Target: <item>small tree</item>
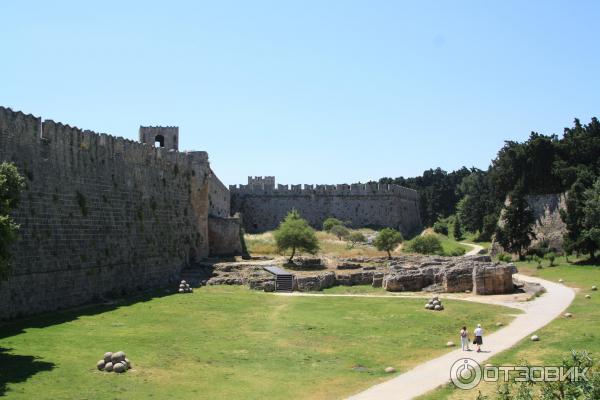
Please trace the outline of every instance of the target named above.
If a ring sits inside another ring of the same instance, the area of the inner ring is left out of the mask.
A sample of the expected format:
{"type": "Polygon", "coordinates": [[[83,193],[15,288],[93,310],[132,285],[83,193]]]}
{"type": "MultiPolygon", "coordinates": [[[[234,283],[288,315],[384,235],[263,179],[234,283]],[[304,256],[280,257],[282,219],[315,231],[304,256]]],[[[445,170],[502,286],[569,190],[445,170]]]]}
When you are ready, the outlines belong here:
{"type": "Polygon", "coordinates": [[[25,187],[25,179],[19,174],[15,165],[4,162],[0,164],[0,279],[6,278],[10,270],[10,260],[9,247],[16,239],[16,233],[19,227],[9,215],[11,210],[15,208],[18,204],[20,196],[20,191],[25,187]]]}
{"type": "Polygon", "coordinates": [[[328,217],[323,223],[323,230],[328,232],[335,226],[340,225],[344,225],[344,223],[340,220],[333,217],[328,217]]]}
{"type": "Polygon", "coordinates": [[[374,244],[377,249],[381,251],[386,251],[388,254],[388,258],[391,259],[391,253],[403,240],[402,234],[394,229],[390,228],[383,228],[377,235],[374,241],[374,244]]]}
{"type": "Polygon", "coordinates": [[[308,224],[306,220],[302,219],[297,210],[293,209],[287,215],[274,233],[274,237],[278,248],[281,252],[291,249],[291,254],[288,262],[291,263],[297,250],[305,251],[311,254],[315,254],[319,249],[319,243],[314,231],[308,224]]]}
{"type": "Polygon", "coordinates": [[[461,225],[460,219],[456,216],[453,228],[453,235],[455,240],[462,240],[463,238],[463,233],[461,225]]]}
{"type": "Polygon", "coordinates": [[[357,243],[362,243],[366,242],[366,238],[362,232],[358,231],[353,231],[355,232],[351,232],[347,239],[351,244],[351,248],[355,247],[357,243]]]}
{"type": "Polygon", "coordinates": [[[340,240],[349,236],[350,232],[348,228],[343,225],[335,225],[331,228],[330,233],[336,236],[340,240]]]}

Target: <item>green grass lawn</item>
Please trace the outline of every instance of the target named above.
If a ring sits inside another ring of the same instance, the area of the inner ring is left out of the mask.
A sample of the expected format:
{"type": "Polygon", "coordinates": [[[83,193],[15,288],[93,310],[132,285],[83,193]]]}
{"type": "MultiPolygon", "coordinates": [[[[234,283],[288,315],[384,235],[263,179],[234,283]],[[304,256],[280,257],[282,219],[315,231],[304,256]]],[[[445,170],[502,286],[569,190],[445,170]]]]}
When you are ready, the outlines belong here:
{"type": "Polygon", "coordinates": [[[128,300],[113,306],[98,306],[46,315],[3,325],[0,329],[0,393],[18,399],[337,399],[366,388],[391,376],[382,372],[385,367],[392,366],[401,371],[446,352],[445,342],[456,339],[457,328],[464,323],[472,325],[475,320],[491,327],[495,321],[508,322],[515,310],[502,307],[447,300],[444,313],[424,310],[422,299],[290,297],[254,292],[243,287],[203,287],[192,294],[176,294],[128,300]],[[122,375],[97,371],[95,365],[105,351],[125,350],[134,368],[122,375]],[[360,371],[352,369],[356,366],[363,366],[360,371]]]}
{"type": "MultiPolygon", "coordinates": [[[[556,260],[557,266],[553,267],[547,267],[549,261],[544,261],[542,269],[538,270],[533,262],[518,262],[517,265],[521,273],[536,276],[553,281],[563,280],[565,284],[579,289],[573,302],[567,311],[573,314],[572,319],[558,318],[536,333],[542,339],[538,342],[532,342],[527,338],[513,348],[502,353],[492,358],[491,363],[497,365],[514,365],[526,361],[533,365],[557,365],[563,357],[567,357],[571,350],[588,350],[600,364],[600,292],[590,290],[592,285],[600,286],[600,266],[586,265],[575,265],[566,263],[563,256],[556,260]],[[591,295],[591,299],[585,299],[586,294],[591,295]]],[[[476,389],[469,392],[462,391],[449,386],[420,397],[421,400],[464,400],[475,400],[478,389],[494,398],[493,393],[496,388],[495,384],[480,384],[476,389]]]]}

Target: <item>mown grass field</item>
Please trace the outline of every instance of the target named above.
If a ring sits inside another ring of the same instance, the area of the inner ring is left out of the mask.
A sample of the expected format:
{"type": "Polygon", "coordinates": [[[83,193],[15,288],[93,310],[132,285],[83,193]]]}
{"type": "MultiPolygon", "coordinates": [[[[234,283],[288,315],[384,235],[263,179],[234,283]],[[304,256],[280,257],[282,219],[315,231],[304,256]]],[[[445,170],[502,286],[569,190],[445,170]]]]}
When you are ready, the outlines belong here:
{"type": "MultiPolygon", "coordinates": [[[[542,269],[536,269],[536,263],[530,262],[518,262],[517,265],[521,273],[539,277],[553,281],[563,280],[566,285],[578,288],[578,292],[575,299],[567,311],[573,314],[572,318],[558,318],[536,333],[542,339],[538,342],[533,342],[526,338],[515,347],[492,358],[490,363],[497,365],[515,365],[527,362],[532,365],[559,365],[563,357],[567,357],[571,350],[581,351],[585,350],[590,351],[600,365],[600,291],[592,291],[590,286],[595,285],[600,287],[600,265],[577,265],[566,263],[563,256],[556,260],[556,267],[548,267],[548,261],[544,260],[542,269]],[[590,295],[592,299],[586,299],[584,295],[590,295]]],[[[496,384],[481,384],[475,389],[467,392],[450,386],[435,391],[419,398],[421,400],[476,400],[478,390],[494,399],[496,384]]]]}
{"type": "Polygon", "coordinates": [[[445,342],[456,339],[457,326],[475,321],[491,326],[497,321],[508,322],[515,311],[502,307],[447,300],[445,312],[424,311],[422,299],[313,297],[292,297],[254,292],[243,287],[203,287],[186,295],[160,293],[155,297],[131,299],[112,306],[98,306],[46,315],[3,325],[0,329],[0,393],[12,399],[337,399],[366,388],[392,376],[383,372],[384,367],[393,366],[400,372],[447,351],[445,342]],[[95,365],[105,351],[124,350],[133,363],[133,369],[122,375],[97,371],[95,365]]]}

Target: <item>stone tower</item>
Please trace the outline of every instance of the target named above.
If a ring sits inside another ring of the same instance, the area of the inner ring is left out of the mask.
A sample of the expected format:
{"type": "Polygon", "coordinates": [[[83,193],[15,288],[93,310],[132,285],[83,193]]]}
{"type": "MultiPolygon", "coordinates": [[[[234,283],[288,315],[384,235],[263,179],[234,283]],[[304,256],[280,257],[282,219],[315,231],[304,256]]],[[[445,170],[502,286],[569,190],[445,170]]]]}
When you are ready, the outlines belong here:
{"type": "Polygon", "coordinates": [[[139,131],[139,138],[140,142],[156,147],[165,148],[167,151],[172,150],[178,151],[179,128],[172,126],[165,127],[157,126],[140,126],[139,131]]]}

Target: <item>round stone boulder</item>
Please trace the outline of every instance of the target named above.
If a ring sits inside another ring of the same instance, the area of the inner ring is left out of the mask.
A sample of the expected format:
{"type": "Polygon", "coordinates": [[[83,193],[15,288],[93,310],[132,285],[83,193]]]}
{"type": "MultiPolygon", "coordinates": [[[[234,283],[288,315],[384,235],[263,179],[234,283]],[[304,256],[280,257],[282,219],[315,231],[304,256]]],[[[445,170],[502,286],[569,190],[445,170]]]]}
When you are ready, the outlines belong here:
{"type": "Polygon", "coordinates": [[[441,303],[437,300],[435,300],[431,303],[435,306],[436,306],[440,304],[441,303]]]}
{"type": "Polygon", "coordinates": [[[386,367],[384,371],[387,373],[392,373],[396,372],[396,369],[393,367],[386,367]]]}
{"type": "Polygon", "coordinates": [[[180,292],[178,293],[183,293],[186,291],[182,288],[181,287],[178,291],[180,292]]]}
{"type": "Polygon", "coordinates": [[[182,279],[181,284],[185,284],[184,285],[188,283],[184,280],[183,281],[182,279]]]}
{"type": "Polygon", "coordinates": [[[446,343],[446,347],[454,347],[455,345],[455,343],[451,341],[449,341],[446,343]]]}
{"type": "Polygon", "coordinates": [[[180,289],[184,289],[187,287],[183,284],[180,284],[179,287],[180,289]]]}
{"type": "Polygon", "coordinates": [[[566,318],[570,318],[572,317],[572,313],[567,312],[562,315],[566,318]]]}
{"type": "Polygon", "coordinates": [[[535,335],[531,336],[531,341],[539,341],[540,339],[538,335],[535,335]]]}
{"type": "Polygon", "coordinates": [[[111,362],[112,352],[106,352],[103,357],[103,358],[105,362],[106,363],[111,362]]]}
{"type": "Polygon", "coordinates": [[[428,302],[425,306],[426,309],[430,309],[431,306],[428,302]]]}
{"type": "Polygon", "coordinates": [[[498,327],[502,327],[504,324],[501,322],[497,322],[496,325],[498,327]]]}
{"type": "Polygon", "coordinates": [[[434,308],[434,310],[439,311],[443,310],[442,309],[441,305],[437,304],[439,305],[435,305],[434,308]]]}
{"type": "Polygon", "coordinates": [[[563,283],[565,281],[563,279],[559,279],[558,281],[559,283],[563,283]]]}
{"type": "Polygon", "coordinates": [[[104,370],[108,372],[114,371],[113,370],[113,363],[111,362],[109,362],[105,364],[105,366],[104,370]]]}
{"type": "Polygon", "coordinates": [[[131,370],[131,363],[129,359],[127,357],[126,359],[125,357],[124,362],[129,370],[130,368],[131,370]]]}
{"type": "Polygon", "coordinates": [[[111,360],[113,363],[113,365],[124,360],[126,355],[125,354],[123,351],[119,351],[115,353],[114,352],[111,358],[111,360]]]}
{"type": "Polygon", "coordinates": [[[105,368],[105,364],[106,364],[104,360],[100,360],[97,362],[97,366],[98,370],[103,370],[105,368]]]}
{"type": "Polygon", "coordinates": [[[121,373],[125,372],[126,370],[126,368],[124,364],[119,362],[120,363],[116,363],[113,368],[114,372],[121,373]]]}
{"type": "Polygon", "coordinates": [[[591,299],[591,296],[589,295],[585,295],[586,300],[587,299],[591,299]]]}
{"type": "Polygon", "coordinates": [[[596,291],[597,291],[597,285],[596,287],[595,285],[591,287],[591,290],[596,291]]]}

